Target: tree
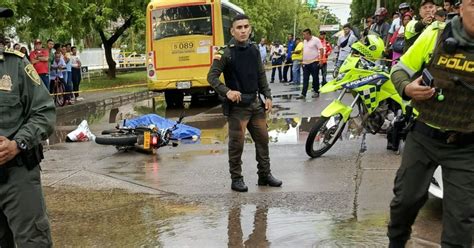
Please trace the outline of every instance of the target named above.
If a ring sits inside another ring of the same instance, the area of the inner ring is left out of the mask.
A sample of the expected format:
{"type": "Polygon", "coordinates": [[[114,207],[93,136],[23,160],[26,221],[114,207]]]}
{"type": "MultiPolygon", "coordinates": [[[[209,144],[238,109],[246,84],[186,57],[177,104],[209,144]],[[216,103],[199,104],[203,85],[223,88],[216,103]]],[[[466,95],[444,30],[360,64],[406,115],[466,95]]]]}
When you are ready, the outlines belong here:
{"type": "Polygon", "coordinates": [[[15,13],[15,18],[6,21],[6,26],[14,27],[18,35],[24,40],[30,42],[36,38],[59,40],[64,42],[71,38],[81,39],[85,37],[91,40],[94,40],[94,35],[90,35],[95,31],[98,35],[105,49],[106,60],[109,67],[108,77],[115,78],[116,72],[116,64],[112,56],[112,48],[116,41],[123,35],[125,31],[131,27],[144,30],[145,22],[145,13],[146,7],[149,1],[145,0],[83,0],[79,1],[75,0],[47,0],[40,2],[33,0],[3,0],[2,5],[12,8],[15,13]]]}
{"type": "Polygon", "coordinates": [[[141,27],[145,27],[145,12],[148,1],[144,0],[121,0],[117,1],[109,0],[103,0],[101,1],[86,1],[84,6],[84,12],[82,24],[98,32],[100,36],[105,52],[106,60],[109,67],[108,74],[108,78],[115,78],[116,74],[116,64],[112,55],[112,48],[115,42],[123,35],[126,30],[135,25],[141,27]]]}
{"type": "Polygon", "coordinates": [[[301,3],[301,0],[288,0],[284,1],[278,0],[230,0],[234,3],[242,7],[251,20],[257,40],[265,36],[269,40],[273,41],[277,40],[282,41],[286,40],[286,35],[294,33],[294,24],[296,18],[296,35],[301,34],[301,31],[309,27],[313,32],[318,31],[319,25],[324,17],[328,18],[327,21],[328,21],[335,16],[333,14],[323,15],[323,12],[327,11],[329,14],[329,10],[313,10],[306,5],[301,3]]]}

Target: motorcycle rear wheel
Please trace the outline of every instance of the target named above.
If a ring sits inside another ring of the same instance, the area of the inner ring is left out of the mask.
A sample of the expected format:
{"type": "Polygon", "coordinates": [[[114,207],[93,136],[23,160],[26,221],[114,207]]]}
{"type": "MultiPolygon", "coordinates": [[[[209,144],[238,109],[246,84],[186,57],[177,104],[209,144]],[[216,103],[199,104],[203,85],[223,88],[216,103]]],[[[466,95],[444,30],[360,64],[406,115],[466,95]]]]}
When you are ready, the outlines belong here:
{"type": "Polygon", "coordinates": [[[346,124],[342,118],[339,114],[328,117],[321,117],[315,124],[311,130],[306,141],[306,152],[311,158],[315,158],[319,157],[325,153],[335,144],[337,140],[341,135],[343,131],[346,124]],[[333,125],[328,127],[329,122],[331,119],[337,122],[333,125]],[[316,142],[324,146],[315,148],[316,142]],[[332,142],[329,142],[332,137],[335,137],[332,142]],[[338,130],[339,125],[344,125],[338,130]]]}
{"type": "Polygon", "coordinates": [[[137,136],[135,135],[128,135],[117,133],[113,133],[115,134],[111,134],[101,135],[96,137],[95,142],[98,144],[105,145],[126,146],[131,146],[135,145],[136,142],[137,144],[137,136]]]}

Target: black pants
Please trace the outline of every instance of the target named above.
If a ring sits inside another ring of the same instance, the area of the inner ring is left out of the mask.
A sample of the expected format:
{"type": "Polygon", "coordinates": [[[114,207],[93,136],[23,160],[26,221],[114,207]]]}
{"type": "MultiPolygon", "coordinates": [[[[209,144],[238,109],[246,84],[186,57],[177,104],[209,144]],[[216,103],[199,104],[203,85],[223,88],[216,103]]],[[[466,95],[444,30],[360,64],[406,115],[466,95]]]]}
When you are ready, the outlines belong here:
{"type": "MultiPolygon", "coordinates": [[[[77,92],[78,90],[79,92],[79,87],[81,80],[81,72],[80,68],[72,68],[72,73],[73,91],[77,92]]],[[[77,98],[79,95],[79,93],[74,93],[75,97],[77,98]]]]}
{"type": "MultiPolygon", "coordinates": [[[[444,141],[431,138],[416,131],[411,131],[407,138],[401,165],[396,174],[393,191],[395,195],[390,205],[390,222],[388,226],[388,236],[392,244],[405,242],[410,238],[411,228],[420,209],[428,199],[428,189],[434,172],[438,165],[442,165],[443,186],[444,190],[443,197],[443,229],[441,241],[443,247],[472,247],[472,232],[474,217],[474,144],[462,145],[448,144],[444,141]]],[[[392,247],[403,247],[400,245],[392,247]]]]}
{"type": "Polygon", "coordinates": [[[309,84],[309,77],[311,74],[313,81],[312,85],[314,93],[319,93],[319,64],[318,62],[314,62],[312,63],[303,65],[303,87],[301,95],[306,96],[309,84]]]}
{"type": "Polygon", "coordinates": [[[285,65],[283,69],[283,80],[287,82],[289,82],[293,81],[293,77],[292,64],[293,62],[291,58],[288,58],[285,63],[285,65]],[[287,73],[288,75],[288,71],[290,71],[290,80],[288,80],[287,73]]]}
{"type": "Polygon", "coordinates": [[[327,82],[326,78],[327,74],[327,63],[323,63],[325,64],[320,64],[321,75],[322,81],[322,85],[324,86],[327,82]]]}
{"type": "Polygon", "coordinates": [[[274,62],[272,62],[272,65],[273,69],[272,67],[271,82],[273,83],[275,79],[275,71],[278,70],[278,77],[279,81],[282,81],[282,62],[278,61],[274,62]]]}

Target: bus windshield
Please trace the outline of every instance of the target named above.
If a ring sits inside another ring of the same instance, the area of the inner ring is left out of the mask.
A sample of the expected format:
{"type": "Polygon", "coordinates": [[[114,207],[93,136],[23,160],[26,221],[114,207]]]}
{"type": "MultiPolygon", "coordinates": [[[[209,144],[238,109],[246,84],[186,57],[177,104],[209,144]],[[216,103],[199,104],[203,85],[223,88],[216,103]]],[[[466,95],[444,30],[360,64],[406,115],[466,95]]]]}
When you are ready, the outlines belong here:
{"type": "Polygon", "coordinates": [[[196,5],[194,6],[185,6],[154,10],[152,13],[153,36],[154,40],[158,40],[169,37],[188,35],[212,35],[211,5],[196,5]]]}

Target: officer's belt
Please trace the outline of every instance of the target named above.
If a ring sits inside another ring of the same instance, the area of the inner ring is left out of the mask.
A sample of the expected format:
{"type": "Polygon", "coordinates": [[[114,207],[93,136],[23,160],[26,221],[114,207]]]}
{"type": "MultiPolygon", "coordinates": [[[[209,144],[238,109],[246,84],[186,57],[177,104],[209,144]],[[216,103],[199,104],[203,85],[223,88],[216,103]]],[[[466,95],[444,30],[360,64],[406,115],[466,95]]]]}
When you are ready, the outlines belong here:
{"type": "Polygon", "coordinates": [[[438,129],[432,127],[424,123],[425,122],[415,121],[413,128],[414,131],[420,133],[433,139],[443,141],[448,144],[456,144],[463,145],[474,144],[474,132],[469,133],[465,133],[453,131],[442,131],[438,129]]]}
{"type": "Polygon", "coordinates": [[[233,105],[240,106],[247,106],[255,102],[257,99],[258,94],[256,93],[242,93],[241,95],[241,99],[239,103],[236,103],[232,102],[233,105]]]}

